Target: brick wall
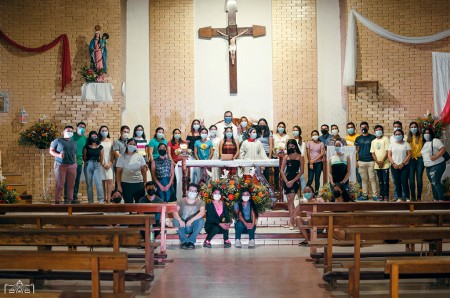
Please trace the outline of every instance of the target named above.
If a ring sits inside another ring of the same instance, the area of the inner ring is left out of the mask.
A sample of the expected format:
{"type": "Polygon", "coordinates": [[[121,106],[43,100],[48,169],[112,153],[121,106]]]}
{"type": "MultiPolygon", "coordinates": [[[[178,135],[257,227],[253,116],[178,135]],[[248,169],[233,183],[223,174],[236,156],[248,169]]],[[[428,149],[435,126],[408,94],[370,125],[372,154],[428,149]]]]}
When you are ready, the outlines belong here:
{"type": "Polygon", "coordinates": [[[147,135],[153,135],[154,130],[160,126],[166,128],[166,138],[170,137],[173,129],[178,128],[187,133],[195,114],[194,83],[194,12],[192,0],[166,0],[162,1],[150,1],[150,95],[151,99],[150,112],[150,123],[151,131],[147,135]]]}
{"type": "MultiPolygon", "coordinates": [[[[368,121],[372,129],[375,124],[380,124],[387,128],[386,132],[391,136],[393,121],[400,120],[407,128],[410,122],[428,111],[433,112],[432,51],[450,52],[450,38],[428,44],[415,45],[398,43],[390,41],[373,33],[364,26],[357,22],[358,57],[357,64],[357,79],[379,80],[379,94],[377,98],[374,86],[359,88],[355,100],[355,93],[354,88],[349,88],[348,100],[349,106],[349,119],[356,123],[364,120],[368,121]]],[[[347,11],[354,9],[383,28],[400,35],[409,36],[427,36],[448,29],[450,22],[450,2],[446,0],[421,1],[417,0],[366,0],[363,5],[361,0],[347,0],[347,11]]]]}
{"type": "MultiPolygon", "coordinates": [[[[124,25],[126,0],[101,0],[94,3],[90,1],[48,0],[38,1],[28,0],[0,1],[0,10],[2,14],[0,21],[0,28],[15,41],[28,47],[37,47],[50,42],[63,33],[68,34],[70,45],[73,81],[62,94],[60,90],[60,81],[61,45],[41,54],[27,53],[16,49],[0,39],[0,90],[8,92],[10,97],[10,113],[0,114],[0,132],[3,167],[4,172],[13,172],[22,174],[30,193],[35,195],[41,192],[41,178],[40,156],[37,149],[18,147],[17,142],[20,131],[28,126],[21,126],[16,120],[19,109],[23,106],[30,115],[30,124],[35,122],[44,114],[61,129],[67,124],[75,125],[78,121],[86,121],[87,131],[96,130],[103,124],[108,125],[113,135],[117,135],[120,124],[120,111],[122,103],[120,92],[120,85],[125,79],[125,29],[124,25]],[[80,97],[82,81],[78,71],[85,64],[89,63],[88,45],[93,36],[96,23],[103,27],[102,31],[111,34],[108,43],[108,81],[114,85],[114,102],[106,104],[82,101],[80,97]]],[[[53,159],[46,151],[46,160],[45,183],[53,194],[54,184],[54,177],[52,169],[53,159]]]]}
{"type": "Polygon", "coordinates": [[[281,0],[272,2],[273,67],[273,92],[274,128],[279,121],[284,121],[290,133],[293,125],[301,125],[303,132],[303,137],[309,138],[310,131],[317,128],[317,54],[316,31],[316,13],[315,0],[281,0]]]}

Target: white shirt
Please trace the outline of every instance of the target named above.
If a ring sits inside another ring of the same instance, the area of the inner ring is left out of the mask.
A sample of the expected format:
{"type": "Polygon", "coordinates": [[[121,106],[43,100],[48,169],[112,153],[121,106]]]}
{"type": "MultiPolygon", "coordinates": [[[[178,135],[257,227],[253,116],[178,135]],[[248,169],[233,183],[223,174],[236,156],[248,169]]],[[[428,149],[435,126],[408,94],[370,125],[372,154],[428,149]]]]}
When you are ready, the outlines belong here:
{"type": "Polygon", "coordinates": [[[233,131],[233,136],[235,141],[238,142],[239,140],[239,136],[237,126],[232,123],[232,121],[230,124],[226,124],[224,121],[217,124],[216,125],[217,129],[217,133],[216,136],[220,139],[224,139],[224,131],[226,127],[231,127],[233,131]]]}
{"type": "Polygon", "coordinates": [[[423,159],[424,165],[426,167],[430,167],[438,164],[443,162],[445,160],[442,156],[437,159],[438,160],[432,161],[430,156],[438,154],[437,153],[444,145],[440,139],[438,139],[434,138],[432,142],[425,142],[425,143],[421,151],[423,159]],[[431,145],[433,145],[433,149],[432,150],[431,145]]]}
{"type": "Polygon", "coordinates": [[[398,142],[394,142],[389,145],[388,150],[392,152],[392,158],[395,164],[402,164],[407,155],[407,151],[412,149],[408,142],[396,143],[398,142]]]}

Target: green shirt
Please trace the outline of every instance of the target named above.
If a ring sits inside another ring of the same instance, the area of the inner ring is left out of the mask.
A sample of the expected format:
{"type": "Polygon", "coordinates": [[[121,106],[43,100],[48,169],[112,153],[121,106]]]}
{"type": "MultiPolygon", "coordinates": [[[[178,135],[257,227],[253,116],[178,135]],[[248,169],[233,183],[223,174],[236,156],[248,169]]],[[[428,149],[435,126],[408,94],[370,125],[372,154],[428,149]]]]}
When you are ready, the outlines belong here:
{"type": "Polygon", "coordinates": [[[81,136],[77,133],[75,132],[72,137],[71,139],[76,142],[77,146],[77,155],[76,153],[77,159],[77,164],[79,165],[83,165],[83,149],[85,146],[87,142],[87,138],[85,135],[81,135],[81,136]]]}

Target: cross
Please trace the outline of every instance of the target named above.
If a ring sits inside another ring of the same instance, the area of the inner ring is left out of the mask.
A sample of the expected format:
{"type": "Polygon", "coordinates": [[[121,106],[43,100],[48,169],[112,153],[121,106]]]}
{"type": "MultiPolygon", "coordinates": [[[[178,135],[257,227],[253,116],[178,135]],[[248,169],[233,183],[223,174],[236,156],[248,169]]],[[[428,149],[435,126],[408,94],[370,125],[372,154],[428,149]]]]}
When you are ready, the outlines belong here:
{"type": "Polygon", "coordinates": [[[236,0],[227,0],[226,6],[226,10],[228,14],[228,26],[225,28],[217,28],[207,27],[199,28],[198,32],[199,38],[210,39],[213,37],[227,38],[229,45],[229,72],[230,90],[230,94],[237,94],[237,38],[243,36],[251,36],[255,37],[264,36],[266,32],[265,26],[254,25],[251,27],[238,27],[236,24],[236,15],[237,9],[236,0]]]}

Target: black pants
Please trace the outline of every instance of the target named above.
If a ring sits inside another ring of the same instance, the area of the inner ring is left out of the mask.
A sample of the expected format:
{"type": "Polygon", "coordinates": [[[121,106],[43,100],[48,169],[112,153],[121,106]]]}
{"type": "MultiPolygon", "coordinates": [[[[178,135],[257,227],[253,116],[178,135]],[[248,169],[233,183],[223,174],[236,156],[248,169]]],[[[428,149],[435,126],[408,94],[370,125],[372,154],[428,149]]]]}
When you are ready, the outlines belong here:
{"type": "Polygon", "coordinates": [[[396,186],[397,196],[398,198],[402,198],[402,191],[405,195],[405,199],[409,199],[410,197],[410,192],[408,180],[409,180],[409,165],[410,164],[406,165],[401,169],[395,169],[391,166],[392,175],[393,175],[396,186]]]}
{"type": "Polygon", "coordinates": [[[386,199],[384,198],[389,198],[389,169],[377,169],[374,171],[376,171],[379,183],[380,192],[379,194],[380,198],[386,199]]]}
{"type": "Polygon", "coordinates": [[[206,223],[205,226],[205,230],[207,233],[207,235],[206,240],[211,241],[213,237],[217,234],[223,234],[223,237],[224,241],[228,240],[229,238],[229,230],[226,230],[221,227],[217,224],[211,223],[206,223]]]}
{"type": "Polygon", "coordinates": [[[321,174],[323,170],[323,162],[321,161],[313,164],[313,169],[310,168],[308,164],[308,180],[307,185],[312,185],[313,179],[315,182],[315,191],[318,191],[320,187],[320,180],[321,174]]]}

